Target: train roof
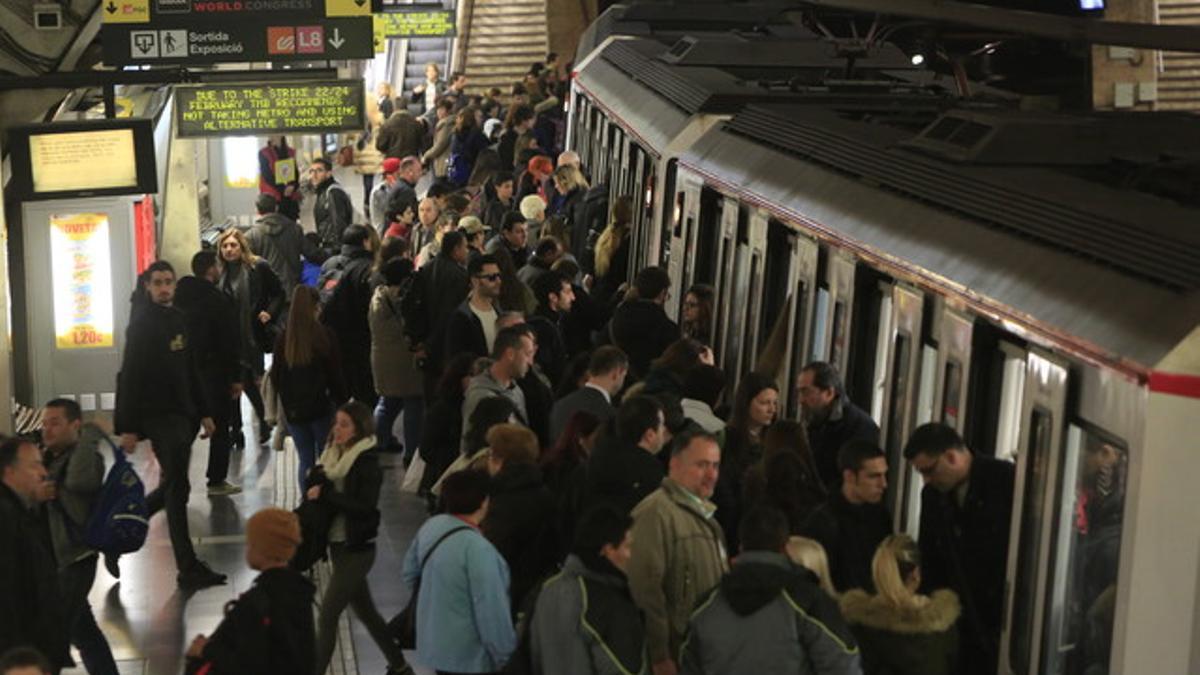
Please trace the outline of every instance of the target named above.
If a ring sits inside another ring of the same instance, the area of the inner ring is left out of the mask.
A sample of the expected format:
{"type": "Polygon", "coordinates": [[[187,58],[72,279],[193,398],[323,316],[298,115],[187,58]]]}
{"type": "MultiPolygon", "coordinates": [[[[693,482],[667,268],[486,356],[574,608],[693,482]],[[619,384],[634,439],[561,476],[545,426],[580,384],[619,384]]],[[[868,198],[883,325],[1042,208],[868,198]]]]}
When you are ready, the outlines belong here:
{"type": "MultiPolygon", "coordinates": [[[[958,184],[939,183],[922,174],[928,161],[876,171],[865,169],[873,160],[891,164],[886,156],[896,137],[883,128],[853,129],[835,115],[811,108],[753,106],[727,124],[712,127],[679,156],[680,163],[753,203],[776,208],[784,216],[921,281],[957,291],[983,313],[1027,325],[1103,362],[1123,364],[1139,371],[1157,365],[1196,328],[1200,310],[1200,295],[1195,286],[1182,291],[1148,277],[1156,274],[1132,274],[1101,259],[1125,256],[1127,247],[1200,260],[1200,251],[1192,236],[1169,244],[1150,242],[1151,235],[1128,233],[1118,242],[1105,239],[1099,228],[1091,234],[1093,255],[1084,255],[1067,245],[1056,245],[1000,227],[962,209],[945,207],[940,201],[963,197],[962,192],[1006,194],[1003,185],[991,186],[967,169],[958,184]],[[865,171],[857,175],[836,166],[841,160],[798,151],[822,144],[828,152],[853,154],[865,171]],[[894,185],[899,178],[904,184],[929,182],[920,196],[894,185]],[[892,170],[913,172],[900,178],[892,170]],[[938,189],[954,193],[937,196],[938,189]]],[[[1099,187],[1094,191],[1097,207],[1114,204],[1099,187]]],[[[1164,213],[1181,214],[1189,211],[1155,202],[1164,213]]],[[[1046,202],[1047,217],[1059,213],[1061,205],[1046,202]]],[[[1011,202],[1027,201],[1018,191],[1006,191],[1011,202]]],[[[962,167],[935,167],[939,175],[962,167]]],[[[1155,219],[1153,209],[1140,220],[1144,224],[1155,219]]],[[[1149,259],[1141,263],[1150,268],[1160,263],[1149,259]]],[[[1080,221],[1085,228],[1099,216],[1080,221]]],[[[1200,211],[1190,210],[1194,223],[1200,211]]],[[[1047,195],[1056,186],[1045,185],[1047,195]]]]}

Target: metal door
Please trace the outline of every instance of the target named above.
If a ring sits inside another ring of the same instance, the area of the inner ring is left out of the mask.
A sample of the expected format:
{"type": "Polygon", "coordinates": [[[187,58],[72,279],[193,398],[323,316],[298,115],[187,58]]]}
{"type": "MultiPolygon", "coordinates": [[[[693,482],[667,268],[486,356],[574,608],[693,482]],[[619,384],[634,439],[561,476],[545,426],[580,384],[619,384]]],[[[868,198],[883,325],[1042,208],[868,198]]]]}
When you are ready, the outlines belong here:
{"type": "Polygon", "coordinates": [[[910,470],[902,453],[904,444],[911,433],[914,421],[920,369],[922,338],[923,295],[919,290],[898,284],[885,284],[890,292],[890,301],[881,304],[889,310],[886,333],[881,323],[880,335],[887,339],[885,360],[877,362],[877,379],[882,381],[882,415],[878,418],[883,448],[887,456],[889,485],[886,499],[894,516],[897,530],[904,530],[908,523],[908,506],[911,501],[919,499],[919,491],[911,492],[906,482],[901,480],[910,470]]]}
{"type": "Polygon", "coordinates": [[[788,307],[790,326],[787,345],[786,378],[780,383],[784,390],[786,416],[790,419],[799,419],[800,407],[797,389],[800,370],[804,367],[811,337],[817,278],[819,247],[816,241],[797,234],[793,240],[792,260],[789,281],[791,300],[788,307]]]}
{"type": "Polygon", "coordinates": [[[855,260],[851,254],[834,249],[829,249],[827,268],[825,273],[823,293],[819,293],[818,304],[819,315],[815,320],[818,344],[814,344],[813,360],[830,362],[844,377],[849,356],[850,320],[854,299],[855,260]]]}
{"type": "Polygon", "coordinates": [[[768,217],[765,212],[757,211],[751,215],[747,242],[748,252],[748,292],[734,297],[742,300],[740,304],[744,305],[746,312],[741,325],[744,337],[738,370],[739,376],[751,371],[758,358],[759,333],[761,329],[764,298],[763,286],[765,277],[768,217]]]}
{"type": "Polygon", "coordinates": [[[1021,410],[1016,476],[1005,590],[1005,617],[1000,646],[1000,672],[1009,675],[1033,675],[1037,673],[1042,641],[1045,604],[1050,576],[1049,563],[1055,507],[1055,490],[1061,465],[1059,458],[1062,449],[1068,371],[1065,362],[1045,352],[1032,348],[1027,355],[1025,385],[1021,410]]]}
{"type": "Polygon", "coordinates": [[[699,180],[681,171],[678,178],[676,196],[676,213],[668,262],[668,272],[670,276],[672,290],[664,307],[668,316],[678,316],[679,306],[679,296],[691,281],[694,266],[689,253],[695,249],[695,239],[698,228],[701,185],[699,180]]]}
{"type": "Polygon", "coordinates": [[[736,259],[736,248],[739,212],[738,201],[726,197],[723,208],[717,257],[717,281],[714,285],[714,318],[715,325],[713,350],[719,366],[726,367],[729,328],[735,304],[731,295],[736,259]]]}

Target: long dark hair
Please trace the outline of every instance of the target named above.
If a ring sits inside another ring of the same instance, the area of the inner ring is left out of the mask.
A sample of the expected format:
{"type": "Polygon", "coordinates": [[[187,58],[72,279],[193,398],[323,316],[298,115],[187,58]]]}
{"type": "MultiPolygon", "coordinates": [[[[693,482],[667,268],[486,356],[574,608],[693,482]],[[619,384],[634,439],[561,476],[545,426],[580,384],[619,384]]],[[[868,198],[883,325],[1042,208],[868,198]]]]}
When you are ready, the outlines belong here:
{"type": "Polygon", "coordinates": [[[465,394],[462,384],[462,380],[471,375],[473,366],[477,357],[473,354],[464,352],[453,356],[445,366],[435,389],[435,400],[459,403],[464,399],[465,394]]]}
{"type": "MultiPolygon", "coordinates": [[[[375,432],[374,415],[373,410],[364,403],[359,401],[350,401],[338,407],[337,411],[346,415],[351,419],[355,429],[355,434],[343,450],[347,449],[365,438],[373,437],[375,432]]],[[[331,429],[330,438],[332,444],[333,433],[331,429]]]]}
{"type": "Polygon", "coordinates": [[[330,340],[327,331],[318,321],[315,315],[319,304],[319,295],[313,287],[301,284],[293,290],[291,306],[283,339],[283,354],[276,354],[276,358],[282,357],[286,365],[290,367],[304,366],[310,364],[319,355],[327,354],[330,349],[330,340]]]}
{"type": "Polygon", "coordinates": [[[692,338],[684,337],[674,342],[656,359],[651,364],[651,368],[655,370],[664,370],[675,376],[681,381],[689,369],[701,364],[700,358],[708,348],[705,344],[692,338]]]}
{"type": "Polygon", "coordinates": [[[569,419],[565,428],[555,445],[547,450],[540,459],[541,466],[547,467],[569,462],[577,464],[587,460],[587,453],[581,443],[582,439],[593,434],[600,425],[600,420],[594,415],[586,411],[579,410],[575,412],[569,419]]]}
{"type": "Polygon", "coordinates": [[[770,389],[778,392],[778,386],[771,377],[755,372],[751,372],[745,376],[737,388],[730,420],[727,429],[727,441],[722,458],[722,465],[731,468],[738,477],[755,458],[751,456],[754,443],[750,430],[749,410],[752,402],[762,391],[770,389]]]}
{"type": "Polygon", "coordinates": [[[812,510],[824,500],[826,492],[799,455],[784,452],[765,459],[764,469],[765,483],[764,497],[767,504],[783,511],[788,519],[790,528],[793,533],[797,532],[812,510]]]}

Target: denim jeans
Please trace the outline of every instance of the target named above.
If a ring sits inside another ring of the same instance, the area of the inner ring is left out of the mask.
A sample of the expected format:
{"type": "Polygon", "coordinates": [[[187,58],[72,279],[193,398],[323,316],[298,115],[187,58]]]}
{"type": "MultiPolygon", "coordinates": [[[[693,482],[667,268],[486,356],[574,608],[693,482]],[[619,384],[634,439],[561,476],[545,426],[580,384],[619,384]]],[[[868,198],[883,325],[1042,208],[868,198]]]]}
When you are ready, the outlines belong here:
{"type": "Polygon", "coordinates": [[[307,472],[315,465],[316,461],[325,445],[329,435],[332,423],[332,416],[325,416],[307,422],[297,423],[288,421],[288,429],[296,448],[299,460],[298,482],[302,490],[307,472]]]}
{"type": "Polygon", "coordinates": [[[420,442],[424,412],[424,399],[420,396],[396,397],[380,396],[375,411],[375,419],[378,449],[385,452],[395,439],[392,432],[396,418],[403,412],[404,442],[404,458],[407,464],[411,460],[420,442]]]}

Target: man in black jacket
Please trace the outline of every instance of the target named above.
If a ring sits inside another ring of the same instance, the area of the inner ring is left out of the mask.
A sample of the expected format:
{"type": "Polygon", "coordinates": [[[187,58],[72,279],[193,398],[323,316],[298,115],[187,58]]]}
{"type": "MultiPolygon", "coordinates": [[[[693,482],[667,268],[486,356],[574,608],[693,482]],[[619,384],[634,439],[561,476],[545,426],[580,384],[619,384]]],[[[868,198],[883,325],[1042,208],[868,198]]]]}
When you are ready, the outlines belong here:
{"type": "Polygon", "coordinates": [[[538,345],[536,362],[552,383],[559,383],[569,357],[566,347],[563,331],[563,323],[565,316],[571,309],[574,299],[573,287],[569,280],[559,273],[548,270],[533,283],[532,289],[538,304],[535,314],[529,318],[528,322],[535,332],[538,345]]]}
{"type": "Polygon", "coordinates": [[[420,270],[413,286],[424,293],[425,327],[427,332],[423,335],[411,334],[412,340],[426,350],[425,381],[427,400],[433,400],[433,391],[440,377],[445,361],[455,354],[442,354],[445,337],[445,330],[448,319],[466,298],[471,286],[467,270],[468,249],[464,233],[457,230],[444,234],[438,255],[420,270]]]}
{"type": "Polygon", "coordinates": [[[645,377],[649,370],[651,361],[661,356],[668,346],[680,338],[679,326],[667,316],[663,308],[668,296],[671,283],[669,275],[662,267],[647,267],[639,272],[634,282],[637,298],[622,303],[615,311],[607,331],[609,341],[619,347],[629,355],[631,372],[637,380],[645,377]]]}
{"type": "Polygon", "coordinates": [[[669,439],[662,406],[656,399],[646,396],[635,396],[622,403],[614,419],[605,425],[587,466],[587,506],[607,505],[627,514],[644,498],[659,488],[666,473],[658,455],[669,439]]]}
{"type": "Polygon", "coordinates": [[[325,262],[318,283],[323,299],[321,322],[331,329],[337,339],[350,393],[354,399],[372,406],[377,400],[370,360],[371,335],[369,321],[369,311],[373,290],[370,280],[375,256],[365,248],[370,234],[366,225],[351,225],[343,233],[341,253],[325,262]]]}
{"type": "Polygon", "coordinates": [[[904,449],[904,456],[923,477],[925,484],[921,497],[920,546],[922,562],[922,592],[948,587],[959,595],[963,609],[959,622],[961,640],[959,673],[994,673],[997,667],[1015,474],[1013,464],[995,458],[973,455],[953,428],[940,423],[926,423],[914,431],[904,449]]]}
{"type": "Polygon", "coordinates": [[[518,270],[528,263],[530,252],[528,244],[528,233],[526,220],[519,212],[505,212],[499,224],[499,232],[487,244],[485,249],[486,253],[494,253],[501,247],[506,248],[512,257],[514,265],[518,270]]]}
{"type": "Polygon", "coordinates": [[[309,167],[311,185],[316,189],[316,196],[313,213],[317,232],[321,239],[323,248],[335,251],[340,244],[343,232],[353,223],[354,209],[351,198],[342,186],[334,179],[332,162],[324,158],[316,158],[309,167]]]}
{"type": "Polygon", "coordinates": [[[554,403],[550,418],[550,437],[558,440],[572,417],[576,412],[585,412],[593,416],[602,424],[611,418],[615,410],[612,400],[623,387],[628,370],[628,357],[617,347],[608,345],[597,348],[588,360],[587,381],[578,389],[554,403]]]}
{"type": "Polygon", "coordinates": [[[187,506],[190,490],[188,475],[192,445],[198,426],[203,427],[205,437],[211,436],[215,428],[210,412],[213,407],[205,393],[185,314],[173,305],[176,280],[174,270],[168,262],[159,260],[151,264],[143,275],[145,290],[151,301],[134,315],[127,330],[124,356],[118,382],[115,422],[121,445],[128,454],[134,452],[139,438],[148,438],[161,468],[160,485],[145,498],[151,514],[165,509],[171,541],[178,570],[178,583],[185,588],[200,588],[225,583],[225,575],[216,573],[196,557],[188,529],[187,506]]]}
{"type": "Polygon", "coordinates": [[[496,304],[500,295],[501,277],[496,259],[488,254],[471,261],[468,271],[471,282],[471,293],[447,319],[444,331],[444,347],[442,353],[446,361],[461,353],[470,353],[480,357],[490,355],[497,331],[496,322],[498,315],[496,304]]]}
{"type": "Polygon", "coordinates": [[[859,588],[873,593],[872,563],[877,547],[892,531],[892,518],[882,503],[887,484],[887,461],[884,453],[877,445],[856,439],[846,444],[838,453],[838,462],[842,475],[841,489],[833,494],[809,516],[803,527],[803,534],[821,543],[827,553],[833,584],[841,592],[859,588]]]}
{"type": "Polygon", "coordinates": [[[840,491],[842,480],[838,467],[838,452],[848,441],[861,440],[874,444],[879,443],[879,427],[867,413],[853,404],[845,393],[841,379],[833,366],[824,362],[811,362],[801,370],[797,388],[808,433],[810,446],[817,466],[819,476],[831,495],[840,491]]]}
{"type": "Polygon", "coordinates": [[[55,560],[50,548],[43,504],[53,497],[53,483],[48,482],[40,450],[30,442],[14,438],[0,442],[0,654],[18,646],[35,647],[53,664],[54,673],[68,661],[68,632],[64,627],[55,560]]]}
{"type": "Polygon", "coordinates": [[[241,491],[240,487],[230,484],[227,479],[232,438],[230,432],[230,406],[224,402],[240,399],[239,342],[236,309],[231,298],[217,287],[220,274],[215,251],[200,251],[193,256],[191,263],[193,275],[181,278],[177,285],[174,305],[184,312],[207,399],[212,403],[212,416],[216,429],[210,438],[207,474],[209,495],[231,495],[241,491]]]}

